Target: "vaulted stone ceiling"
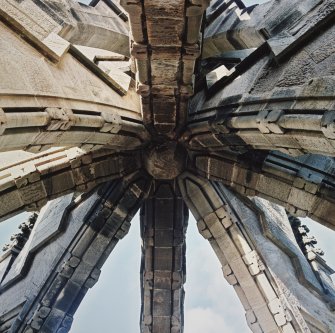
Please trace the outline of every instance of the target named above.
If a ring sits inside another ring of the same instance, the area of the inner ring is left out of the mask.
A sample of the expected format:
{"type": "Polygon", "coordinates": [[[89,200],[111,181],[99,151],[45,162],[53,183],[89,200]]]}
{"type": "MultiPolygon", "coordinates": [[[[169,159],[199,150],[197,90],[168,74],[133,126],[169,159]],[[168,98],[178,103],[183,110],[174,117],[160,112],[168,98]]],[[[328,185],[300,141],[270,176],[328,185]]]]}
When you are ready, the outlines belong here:
{"type": "Polygon", "coordinates": [[[249,327],[254,332],[331,332],[335,326],[335,291],[329,275],[333,272],[322,259],[305,231],[292,216],[308,216],[331,229],[335,229],[334,197],[335,114],[334,110],[335,80],[334,26],[335,0],[273,0],[258,6],[246,7],[242,1],[208,0],[180,1],[123,0],[119,3],[108,0],[93,1],[88,5],[62,0],[0,0],[0,152],[19,150],[32,153],[27,157],[0,169],[0,219],[6,219],[24,210],[41,212],[36,220],[26,225],[0,259],[0,332],[69,332],[74,314],[86,292],[98,279],[102,265],[119,240],[127,234],[132,216],[140,207],[143,245],[141,273],[142,293],[141,332],[182,333],[185,272],[185,237],[189,208],[197,220],[199,231],[211,244],[222,265],[224,276],[234,288],[244,306],[249,327]]]}

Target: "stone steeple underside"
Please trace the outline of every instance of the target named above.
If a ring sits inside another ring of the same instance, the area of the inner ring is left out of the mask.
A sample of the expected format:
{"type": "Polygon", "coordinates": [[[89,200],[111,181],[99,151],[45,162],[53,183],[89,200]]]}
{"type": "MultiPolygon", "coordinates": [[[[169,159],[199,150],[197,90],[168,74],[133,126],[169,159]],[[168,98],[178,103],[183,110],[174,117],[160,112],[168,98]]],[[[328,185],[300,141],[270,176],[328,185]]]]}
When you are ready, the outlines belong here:
{"type": "Polygon", "coordinates": [[[140,332],[145,333],[183,333],[184,282],[186,278],[185,241],[189,209],[196,219],[199,231],[209,242],[222,265],[223,275],[236,292],[244,308],[248,325],[253,333],[335,333],[335,288],[329,276],[334,272],[321,257],[314,240],[296,217],[309,217],[335,231],[335,0],[273,0],[259,6],[245,7],[242,1],[172,0],[93,0],[88,6],[72,0],[0,0],[0,152],[19,150],[29,152],[26,158],[12,164],[0,161],[0,219],[4,220],[25,210],[37,212],[5,248],[0,260],[0,333],[69,332],[76,310],[86,293],[98,280],[103,264],[116,245],[128,232],[132,217],[141,209],[142,262],[141,267],[142,308],[140,332]]]}

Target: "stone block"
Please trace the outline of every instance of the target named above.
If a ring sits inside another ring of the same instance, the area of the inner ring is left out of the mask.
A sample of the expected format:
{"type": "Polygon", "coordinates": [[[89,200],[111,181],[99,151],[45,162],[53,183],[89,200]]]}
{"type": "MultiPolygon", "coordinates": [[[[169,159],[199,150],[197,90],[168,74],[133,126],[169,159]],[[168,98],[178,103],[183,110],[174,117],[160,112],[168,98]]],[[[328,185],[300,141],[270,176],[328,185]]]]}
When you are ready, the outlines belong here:
{"type": "Polygon", "coordinates": [[[63,319],[65,315],[65,313],[61,310],[54,308],[46,319],[42,327],[39,331],[39,332],[44,333],[49,333],[53,331],[56,331],[60,326],[63,319]]]}
{"type": "Polygon", "coordinates": [[[42,306],[38,311],[38,316],[41,318],[46,318],[49,314],[51,310],[51,308],[50,307],[42,306]]]}
{"type": "MultiPolygon", "coordinates": [[[[69,280],[63,288],[61,292],[58,296],[55,302],[54,307],[55,308],[62,311],[64,315],[68,312],[80,291],[82,287],[78,284],[70,280],[69,280]]],[[[52,316],[52,311],[49,316],[49,317],[52,316]]]]}
{"type": "Polygon", "coordinates": [[[161,248],[155,247],[154,264],[155,271],[156,270],[161,270],[172,271],[172,265],[173,253],[172,248],[161,248]]]}
{"type": "Polygon", "coordinates": [[[152,332],[169,333],[171,328],[171,317],[169,316],[154,316],[153,319],[152,332]]]}
{"type": "Polygon", "coordinates": [[[277,298],[277,296],[274,289],[270,283],[269,279],[267,277],[263,272],[262,274],[258,274],[256,277],[257,284],[260,289],[261,290],[263,295],[268,303],[277,298]]]}
{"type": "Polygon", "coordinates": [[[172,281],[171,272],[169,271],[155,271],[154,276],[154,288],[159,289],[171,290],[172,288],[172,281]]]}
{"type": "Polygon", "coordinates": [[[238,282],[236,278],[229,265],[226,265],[222,267],[222,270],[225,278],[230,285],[236,285],[238,282]]]}
{"type": "MultiPolygon", "coordinates": [[[[160,316],[170,316],[171,314],[171,302],[172,304],[171,295],[171,290],[167,290],[155,289],[153,291],[153,314],[154,318],[160,316]]],[[[155,323],[155,318],[154,321],[155,323]]]]}
{"type": "Polygon", "coordinates": [[[47,292],[43,298],[41,303],[42,303],[43,306],[50,307],[53,305],[56,299],[63,288],[66,284],[67,283],[67,279],[66,278],[59,275],[54,279],[54,280],[47,292]]]}
{"type": "Polygon", "coordinates": [[[44,320],[41,318],[34,318],[31,323],[30,325],[31,327],[32,328],[38,331],[39,331],[43,324],[44,320]]]}
{"type": "Polygon", "coordinates": [[[92,271],[94,267],[91,263],[88,263],[84,260],[80,262],[80,263],[74,270],[74,272],[72,276],[71,277],[71,281],[79,285],[83,285],[84,283],[91,274],[92,271]]]}

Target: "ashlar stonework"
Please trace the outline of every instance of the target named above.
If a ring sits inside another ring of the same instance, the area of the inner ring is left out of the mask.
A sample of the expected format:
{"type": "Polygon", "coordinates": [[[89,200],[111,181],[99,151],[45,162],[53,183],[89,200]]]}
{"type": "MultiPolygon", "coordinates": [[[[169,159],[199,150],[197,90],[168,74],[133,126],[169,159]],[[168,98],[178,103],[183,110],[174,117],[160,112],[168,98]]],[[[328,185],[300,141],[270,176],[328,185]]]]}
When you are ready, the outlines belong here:
{"type": "Polygon", "coordinates": [[[223,276],[234,289],[244,308],[248,325],[253,333],[335,333],[335,288],[330,277],[334,272],[322,258],[322,252],[299,218],[308,216],[332,230],[335,224],[335,0],[272,0],[260,5],[246,7],[241,0],[119,0],[92,0],[88,6],[72,0],[0,0],[0,159],[9,151],[25,151],[25,156],[12,163],[0,161],[0,219],[5,220],[23,211],[35,212],[5,248],[0,258],[0,333],[64,333],[70,330],[74,315],[87,291],[97,283],[103,264],[116,245],[128,232],[132,218],[140,209],[142,246],[141,282],[142,306],[140,332],[145,333],[182,333],[184,327],[185,239],[189,210],[195,216],[200,233],[211,245],[222,266],[223,276]]]}

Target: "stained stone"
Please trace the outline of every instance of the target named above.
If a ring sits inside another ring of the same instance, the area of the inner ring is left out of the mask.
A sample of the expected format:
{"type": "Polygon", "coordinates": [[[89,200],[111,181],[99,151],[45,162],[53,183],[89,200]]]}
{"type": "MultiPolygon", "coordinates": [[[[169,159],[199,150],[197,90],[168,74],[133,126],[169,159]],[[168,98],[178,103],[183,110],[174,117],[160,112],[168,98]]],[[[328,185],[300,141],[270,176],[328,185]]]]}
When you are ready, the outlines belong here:
{"type": "Polygon", "coordinates": [[[300,223],[299,216],[308,216],[335,231],[335,89],[334,22],[335,4],[334,0],[271,0],[263,4],[246,7],[243,1],[217,0],[130,1],[93,0],[85,6],[74,0],[0,0],[0,222],[23,211],[39,211],[37,222],[31,226],[24,224],[0,257],[0,333],[41,332],[68,332],[77,309],[88,290],[97,283],[104,263],[118,242],[127,235],[134,214],[141,209],[142,262],[140,267],[142,308],[140,330],[147,333],[181,333],[184,328],[184,284],[186,280],[186,234],[189,208],[196,219],[199,232],[209,242],[221,264],[224,278],[233,286],[245,310],[247,323],[252,332],[280,333],[303,332],[334,333],[335,288],[330,277],[334,272],[321,257],[322,251],[315,247],[315,240],[300,223]],[[32,153],[11,163],[4,161],[1,152],[19,150],[32,153]]]}

